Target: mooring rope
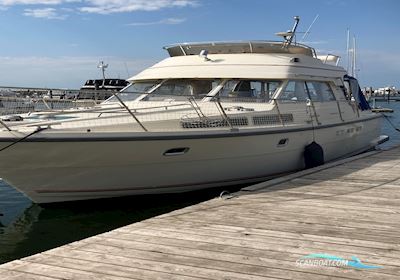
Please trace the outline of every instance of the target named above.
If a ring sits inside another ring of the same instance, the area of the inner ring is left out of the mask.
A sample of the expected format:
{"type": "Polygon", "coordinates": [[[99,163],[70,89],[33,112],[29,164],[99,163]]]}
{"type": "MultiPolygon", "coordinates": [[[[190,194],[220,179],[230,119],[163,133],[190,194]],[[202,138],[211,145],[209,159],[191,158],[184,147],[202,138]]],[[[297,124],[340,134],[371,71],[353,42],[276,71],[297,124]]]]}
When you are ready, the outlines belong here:
{"type": "Polygon", "coordinates": [[[40,132],[49,128],[50,127],[42,127],[38,126],[36,130],[29,134],[23,137],[8,145],[0,149],[0,153],[1,152],[13,146],[18,143],[23,141],[35,134],[40,132]]]}
{"type": "Polygon", "coordinates": [[[382,114],[388,122],[396,131],[400,132],[400,129],[395,126],[392,122],[387,115],[383,114],[382,114]]]}

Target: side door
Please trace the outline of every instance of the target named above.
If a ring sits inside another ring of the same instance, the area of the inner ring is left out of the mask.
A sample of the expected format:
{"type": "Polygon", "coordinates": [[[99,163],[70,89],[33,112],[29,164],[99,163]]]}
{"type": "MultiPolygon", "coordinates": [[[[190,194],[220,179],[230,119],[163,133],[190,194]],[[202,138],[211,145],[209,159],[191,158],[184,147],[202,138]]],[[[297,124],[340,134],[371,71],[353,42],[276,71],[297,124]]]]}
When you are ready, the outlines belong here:
{"type": "Polygon", "coordinates": [[[305,81],[305,87],[314,108],[318,124],[329,124],[341,122],[343,121],[343,116],[342,116],[337,102],[335,96],[329,83],[324,81],[305,81]]]}

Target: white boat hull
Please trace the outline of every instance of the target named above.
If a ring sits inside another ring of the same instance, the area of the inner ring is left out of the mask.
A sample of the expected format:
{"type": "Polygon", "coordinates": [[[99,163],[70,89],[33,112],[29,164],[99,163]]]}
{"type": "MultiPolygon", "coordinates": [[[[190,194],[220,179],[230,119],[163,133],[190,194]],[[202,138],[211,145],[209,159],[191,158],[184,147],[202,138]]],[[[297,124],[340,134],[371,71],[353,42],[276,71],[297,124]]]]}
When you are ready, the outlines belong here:
{"type": "MultiPolygon", "coordinates": [[[[314,140],[324,148],[325,162],[370,148],[372,140],[378,137],[380,118],[375,117],[316,129],[314,137],[311,128],[288,128],[260,131],[243,135],[242,131],[225,133],[219,137],[215,134],[211,137],[181,137],[177,136],[164,138],[158,134],[159,139],[140,138],[124,139],[111,138],[93,139],[55,140],[47,141],[43,140],[21,142],[0,152],[0,174],[3,179],[37,203],[45,203],[114,197],[131,195],[185,192],[210,187],[256,182],[271,176],[304,168],[304,147],[314,140]],[[165,156],[164,152],[174,148],[188,148],[187,152],[172,156],[165,156]],[[288,139],[285,145],[278,145],[282,139],[288,139]]],[[[0,145],[4,147],[10,143],[4,142],[0,145]]]]}

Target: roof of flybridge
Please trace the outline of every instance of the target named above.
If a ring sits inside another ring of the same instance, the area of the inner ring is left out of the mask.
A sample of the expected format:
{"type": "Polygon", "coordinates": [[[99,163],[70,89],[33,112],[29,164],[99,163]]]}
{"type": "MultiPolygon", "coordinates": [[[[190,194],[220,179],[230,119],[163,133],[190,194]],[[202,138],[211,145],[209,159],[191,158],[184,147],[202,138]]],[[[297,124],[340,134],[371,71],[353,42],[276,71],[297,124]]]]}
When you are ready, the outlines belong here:
{"type": "Polygon", "coordinates": [[[130,78],[129,81],[172,79],[187,79],[191,78],[202,79],[214,79],[218,78],[227,79],[232,78],[255,79],[292,79],[303,77],[318,77],[322,79],[342,78],[346,73],[344,69],[328,62],[328,57],[321,59],[317,58],[314,48],[295,43],[289,44],[282,42],[260,41],[243,41],[241,42],[217,42],[195,43],[184,43],[163,47],[170,53],[169,57],[150,67],[130,78]]]}
{"type": "Polygon", "coordinates": [[[302,54],[258,53],[231,53],[227,54],[210,54],[206,57],[202,57],[198,55],[184,55],[169,57],[150,67],[130,78],[129,81],[148,80],[177,79],[188,79],[192,78],[199,79],[237,78],[250,79],[299,79],[303,77],[322,77],[330,79],[343,77],[346,73],[342,67],[327,64],[317,58],[302,54]]]}
{"type": "Polygon", "coordinates": [[[257,54],[269,53],[303,54],[314,57],[316,53],[314,49],[305,45],[294,43],[288,45],[284,42],[266,41],[240,41],[238,42],[211,42],[189,43],[184,43],[176,44],[164,47],[168,52],[171,57],[178,56],[199,55],[202,50],[206,50],[210,54],[228,54],[251,53],[259,53],[257,54]]]}

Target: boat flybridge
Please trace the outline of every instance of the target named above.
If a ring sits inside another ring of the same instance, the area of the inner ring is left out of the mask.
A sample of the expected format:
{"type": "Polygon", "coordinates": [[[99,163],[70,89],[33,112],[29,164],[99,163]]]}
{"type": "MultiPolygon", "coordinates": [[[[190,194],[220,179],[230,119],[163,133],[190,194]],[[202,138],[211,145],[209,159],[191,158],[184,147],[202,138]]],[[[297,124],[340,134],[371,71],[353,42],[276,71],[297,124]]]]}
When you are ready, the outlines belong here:
{"type": "Polygon", "coordinates": [[[278,34],[284,37],[282,42],[258,41],[236,42],[188,43],[164,47],[171,56],[129,79],[130,84],[119,93],[95,107],[30,113],[2,119],[0,135],[0,177],[38,203],[44,203],[146,194],[182,192],[218,186],[257,182],[281,174],[309,167],[366,150],[376,145],[379,138],[381,115],[372,113],[360,92],[357,80],[348,76],[343,68],[338,66],[338,56],[317,57],[315,49],[293,42],[298,18],[292,31],[278,34]]]}

